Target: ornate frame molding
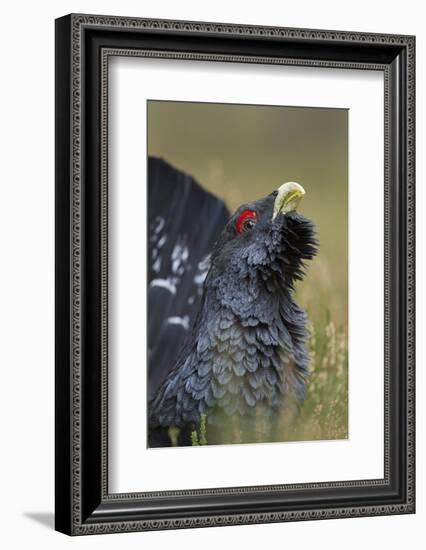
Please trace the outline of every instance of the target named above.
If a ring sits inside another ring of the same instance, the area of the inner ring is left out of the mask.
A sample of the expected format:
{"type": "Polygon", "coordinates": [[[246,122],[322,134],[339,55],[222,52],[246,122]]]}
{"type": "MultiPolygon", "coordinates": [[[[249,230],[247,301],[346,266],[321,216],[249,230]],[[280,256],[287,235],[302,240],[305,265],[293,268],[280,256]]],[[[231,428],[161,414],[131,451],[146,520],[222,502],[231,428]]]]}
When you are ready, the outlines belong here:
{"type": "Polygon", "coordinates": [[[414,232],[415,78],[414,37],[300,29],[82,15],[71,15],[57,21],[57,154],[60,158],[56,176],[57,194],[67,193],[63,178],[69,178],[68,194],[57,207],[57,216],[69,213],[69,228],[57,221],[57,234],[60,245],[68,238],[69,248],[68,264],[63,266],[65,255],[59,258],[57,278],[69,277],[69,289],[60,288],[58,302],[69,301],[69,317],[59,310],[58,331],[68,328],[68,335],[58,342],[60,350],[57,354],[57,426],[63,427],[63,420],[69,420],[69,431],[57,438],[57,461],[60,465],[56,484],[69,483],[69,489],[57,492],[57,529],[74,535],[160,529],[366,516],[414,512],[414,232]],[[108,58],[116,55],[163,58],[311,66],[384,71],[385,81],[385,419],[385,476],[383,480],[375,480],[185,491],[119,494],[108,494],[107,449],[108,355],[107,351],[108,281],[107,202],[108,198],[107,143],[108,101],[108,58]],[[87,71],[89,44],[87,31],[97,32],[103,30],[153,36],[165,33],[171,38],[198,36],[228,37],[240,41],[257,39],[305,44],[324,44],[332,53],[334,44],[343,51],[361,45],[396,54],[387,62],[345,60],[202,52],[183,50],[122,47],[108,44],[99,46],[100,114],[99,124],[100,146],[100,218],[100,311],[99,318],[100,350],[99,480],[88,488],[83,456],[86,388],[84,358],[85,281],[88,270],[86,232],[91,230],[85,209],[85,169],[87,140],[84,127],[89,93],[87,71]],[[392,304],[392,287],[400,283],[405,311],[402,313],[406,342],[398,345],[398,360],[404,359],[406,464],[403,501],[378,504],[325,506],[307,505],[306,510],[284,510],[221,513],[145,519],[143,511],[132,519],[120,512],[128,504],[135,506],[144,499],[233,495],[242,496],[255,493],[277,493],[324,489],[328,490],[387,487],[393,484],[391,477],[391,417],[395,387],[391,392],[391,359],[396,352],[390,331],[395,308],[392,304]],[[405,163],[399,176],[406,181],[405,194],[400,187],[400,203],[396,204],[391,189],[396,150],[400,151],[398,164],[405,163]],[[406,108],[406,134],[396,135],[393,105],[402,96],[406,108]],[[391,267],[396,254],[403,255],[401,267],[406,279],[391,280],[391,267]],[[68,127],[60,129],[67,103],[69,112],[68,127]],[[399,242],[390,228],[396,219],[399,227],[399,242]],[[61,403],[65,386],[69,392],[69,402],[61,403]],[[68,79],[66,90],[61,90],[61,81],[68,79]],[[72,152],[64,162],[66,146],[72,152]],[[65,60],[70,65],[58,69],[65,60]],[[94,485],[100,498],[94,497],[94,485]],[[100,507],[93,506],[100,499],[100,507]]]}

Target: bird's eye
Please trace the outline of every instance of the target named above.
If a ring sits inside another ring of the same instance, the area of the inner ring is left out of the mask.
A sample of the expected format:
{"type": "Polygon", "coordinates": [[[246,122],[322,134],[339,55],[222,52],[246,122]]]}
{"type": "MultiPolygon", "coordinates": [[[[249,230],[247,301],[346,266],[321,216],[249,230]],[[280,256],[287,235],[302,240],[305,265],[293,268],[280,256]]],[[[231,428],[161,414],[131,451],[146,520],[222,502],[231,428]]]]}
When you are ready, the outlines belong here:
{"type": "Polygon", "coordinates": [[[254,219],[253,218],[249,218],[245,220],[243,224],[243,229],[246,230],[252,230],[256,223],[254,219]]]}
{"type": "Polygon", "coordinates": [[[238,234],[243,232],[250,231],[255,227],[257,220],[257,215],[255,211],[251,210],[244,210],[239,216],[236,222],[236,230],[238,234]]]}

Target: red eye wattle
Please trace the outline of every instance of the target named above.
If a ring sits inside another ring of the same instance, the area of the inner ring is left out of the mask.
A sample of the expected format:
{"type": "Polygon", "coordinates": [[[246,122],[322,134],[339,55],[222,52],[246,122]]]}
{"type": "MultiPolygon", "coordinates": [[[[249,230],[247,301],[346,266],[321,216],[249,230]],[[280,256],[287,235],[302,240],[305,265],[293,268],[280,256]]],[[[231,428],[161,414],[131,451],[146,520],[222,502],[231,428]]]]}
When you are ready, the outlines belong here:
{"type": "Polygon", "coordinates": [[[245,230],[253,228],[257,220],[257,215],[255,211],[247,209],[242,212],[239,216],[236,222],[236,230],[238,234],[239,234],[245,230]]]}

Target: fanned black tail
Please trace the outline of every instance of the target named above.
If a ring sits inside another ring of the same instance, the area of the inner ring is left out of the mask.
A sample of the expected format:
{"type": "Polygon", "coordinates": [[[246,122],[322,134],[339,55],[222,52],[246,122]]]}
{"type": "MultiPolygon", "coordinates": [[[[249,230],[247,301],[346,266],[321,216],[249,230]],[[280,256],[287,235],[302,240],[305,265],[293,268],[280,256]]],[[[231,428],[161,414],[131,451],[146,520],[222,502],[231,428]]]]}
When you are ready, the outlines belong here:
{"type": "Polygon", "coordinates": [[[229,214],[224,202],[205,190],[189,175],[176,169],[162,159],[149,156],[148,163],[148,221],[149,225],[148,262],[148,353],[149,357],[148,376],[148,401],[152,398],[173,367],[179,351],[191,329],[200,304],[203,283],[208,267],[208,255],[221,231],[228,220],[229,214]]]}

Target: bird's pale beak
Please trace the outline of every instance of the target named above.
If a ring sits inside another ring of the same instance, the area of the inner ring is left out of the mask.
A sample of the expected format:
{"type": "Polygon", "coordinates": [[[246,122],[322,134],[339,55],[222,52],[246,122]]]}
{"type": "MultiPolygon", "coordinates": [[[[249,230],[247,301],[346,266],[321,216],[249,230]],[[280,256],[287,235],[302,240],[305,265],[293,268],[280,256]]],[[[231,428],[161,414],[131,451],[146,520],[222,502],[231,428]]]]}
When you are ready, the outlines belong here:
{"type": "Polygon", "coordinates": [[[301,185],[295,182],[286,182],[277,189],[278,193],[275,199],[272,220],[280,213],[285,214],[296,209],[300,201],[305,194],[305,191],[301,185]]]}

